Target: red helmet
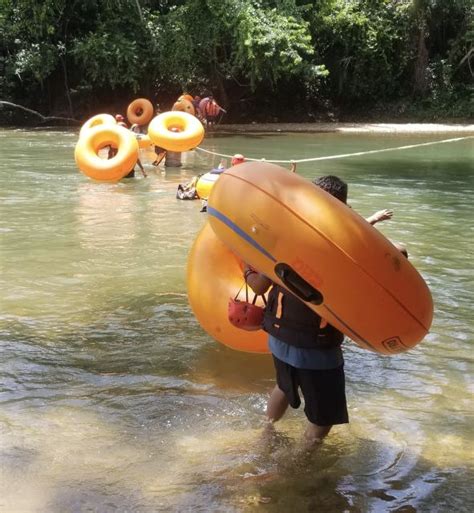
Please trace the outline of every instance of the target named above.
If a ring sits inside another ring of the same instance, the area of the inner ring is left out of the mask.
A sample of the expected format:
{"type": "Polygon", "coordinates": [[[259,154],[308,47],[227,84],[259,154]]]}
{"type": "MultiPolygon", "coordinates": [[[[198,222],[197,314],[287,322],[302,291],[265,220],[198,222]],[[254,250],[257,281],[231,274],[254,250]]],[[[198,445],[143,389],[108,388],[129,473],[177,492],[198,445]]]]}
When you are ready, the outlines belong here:
{"type": "Polygon", "coordinates": [[[261,329],[263,321],[264,311],[262,307],[245,301],[241,301],[230,297],[228,305],[228,318],[230,323],[236,327],[242,329],[249,331],[254,331],[261,329]]]}
{"type": "Polygon", "coordinates": [[[245,162],[245,157],[241,154],[234,154],[231,160],[231,165],[234,166],[241,163],[245,162]]]}

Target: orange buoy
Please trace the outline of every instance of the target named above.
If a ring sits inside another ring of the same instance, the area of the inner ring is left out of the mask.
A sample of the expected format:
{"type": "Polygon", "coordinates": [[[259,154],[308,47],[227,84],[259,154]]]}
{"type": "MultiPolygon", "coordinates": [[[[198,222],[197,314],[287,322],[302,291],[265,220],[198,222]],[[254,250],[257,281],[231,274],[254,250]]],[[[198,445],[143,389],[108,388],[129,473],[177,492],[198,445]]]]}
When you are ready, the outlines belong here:
{"type": "MultiPolygon", "coordinates": [[[[267,341],[268,336],[263,330],[247,331],[238,328],[231,324],[228,318],[228,299],[234,297],[244,283],[242,267],[242,263],[216,236],[207,222],[196,238],[189,254],[187,265],[187,282],[188,298],[192,309],[198,321],[204,330],[217,341],[231,348],[241,351],[257,353],[268,353],[267,341]]],[[[261,298],[257,298],[257,304],[262,306],[261,298]]]]}
{"type": "Polygon", "coordinates": [[[148,99],[142,98],[138,98],[130,103],[127,109],[127,117],[130,123],[133,124],[145,125],[149,123],[153,117],[154,113],[153,105],[148,99]]]}
{"type": "Polygon", "coordinates": [[[139,146],[134,134],[122,126],[101,124],[86,131],[79,139],[75,148],[75,160],[78,167],[83,173],[94,180],[111,182],[118,181],[130,172],[136,164],[139,153],[139,146]],[[118,150],[115,156],[109,159],[104,159],[99,156],[99,151],[108,146],[113,146],[118,150]]]}
{"type": "Polygon", "coordinates": [[[388,239],[347,206],[302,177],[270,163],[252,162],[240,164],[225,171],[212,187],[207,208],[210,223],[217,236],[230,250],[271,279],[293,293],[326,320],[362,347],[383,354],[393,354],[406,351],[421,341],[428,332],[432,322],[433,304],[428,286],[415,268],[388,239]]]}

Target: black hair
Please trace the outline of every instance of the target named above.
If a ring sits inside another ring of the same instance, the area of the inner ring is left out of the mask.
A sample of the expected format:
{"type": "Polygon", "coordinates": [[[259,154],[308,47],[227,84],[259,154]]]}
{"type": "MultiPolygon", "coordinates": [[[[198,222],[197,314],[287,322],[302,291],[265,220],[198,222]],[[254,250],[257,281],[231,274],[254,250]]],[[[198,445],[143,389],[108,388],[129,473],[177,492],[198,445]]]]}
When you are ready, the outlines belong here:
{"type": "Polygon", "coordinates": [[[313,180],[314,184],[327,192],[344,203],[347,203],[348,187],[346,183],[342,180],[336,176],[330,175],[322,176],[313,180]]]}

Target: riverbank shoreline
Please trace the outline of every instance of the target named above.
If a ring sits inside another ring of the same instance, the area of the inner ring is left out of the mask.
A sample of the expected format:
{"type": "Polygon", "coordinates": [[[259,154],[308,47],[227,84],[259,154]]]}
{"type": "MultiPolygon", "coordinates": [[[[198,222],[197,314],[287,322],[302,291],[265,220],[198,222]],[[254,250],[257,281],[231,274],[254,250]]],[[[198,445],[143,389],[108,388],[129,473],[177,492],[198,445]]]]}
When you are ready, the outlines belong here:
{"type": "MultiPolygon", "coordinates": [[[[235,134],[242,133],[343,133],[366,134],[436,134],[449,133],[467,135],[474,135],[474,124],[462,123],[387,123],[365,122],[326,122],[304,123],[254,123],[244,124],[220,124],[207,130],[208,133],[231,133],[235,134]]],[[[59,130],[70,129],[77,130],[77,127],[55,125],[49,126],[0,125],[0,130],[59,130]]]]}
{"type": "Polygon", "coordinates": [[[375,123],[321,122],[322,123],[261,123],[239,124],[221,124],[212,128],[213,132],[251,133],[264,132],[274,133],[285,132],[289,133],[293,132],[298,133],[326,133],[330,132],[351,133],[398,134],[432,134],[441,133],[474,134],[474,124],[466,124],[444,123],[440,124],[428,123],[375,123]]]}

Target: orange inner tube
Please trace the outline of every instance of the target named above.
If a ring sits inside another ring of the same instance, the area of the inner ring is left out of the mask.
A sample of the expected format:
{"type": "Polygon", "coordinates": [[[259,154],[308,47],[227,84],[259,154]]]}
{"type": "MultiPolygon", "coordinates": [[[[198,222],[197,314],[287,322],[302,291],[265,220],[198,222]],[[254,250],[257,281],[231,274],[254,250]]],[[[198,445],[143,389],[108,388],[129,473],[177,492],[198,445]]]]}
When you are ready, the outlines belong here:
{"type": "Polygon", "coordinates": [[[433,316],[433,304],[429,288],[419,273],[394,245],[364,219],[346,205],[298,175],[273,164],[261,162],[249,162],[232,167],[222,174],[212,187],[207,208],[209,222],[216,235],[231,251],[275,282],[286,288],[329,323],[344,333],[363,348],[385,354],[394,354],[406,351],[421,341],[429,331],[433,316]]]}
{"type": "Polygon", "coordinates": [[[142,98],[138,98],[130,103],[127,109],[127,118],[131,124],[145,125],[149,123],[153,117],[154,113],[154,109],[152,103],[148,99],[142,98]]]}
{"type": "MultiPolygon", "coordinates": [[[[187,266],[187,288],[190,305],[201,327],[212,337],[219,342],[235,350],[254,353],[268,353],[268,335],[263,330],[249,331],[240,329],[231,324],[228,318],[228,304],[229,298],[234,298],[244,282],[242,261],[225,246],[216,236],[207,222],[196,238],[189,254],[187,266]]],[[[256,304],[263,306],[263,301],[259,297],[256,304]]],[[[245,298],[245,292],[241,290],[240,299],[245,298]]]]}
{"type": "Polygon", "coordinates": [[[195,115],[195,109],[192,103],[188,100],[182,97],[176,101],[173,105],[171,110],[174,111],[179,111],[186,112],[190,114],[195,115]]]}
{"type": "Polygon", "coordinates": [[[192,102],[194,98],[189,94],[185,94],[181,95],[178,99],[178,101],[183,99],[188,101],[192,102]]]}

